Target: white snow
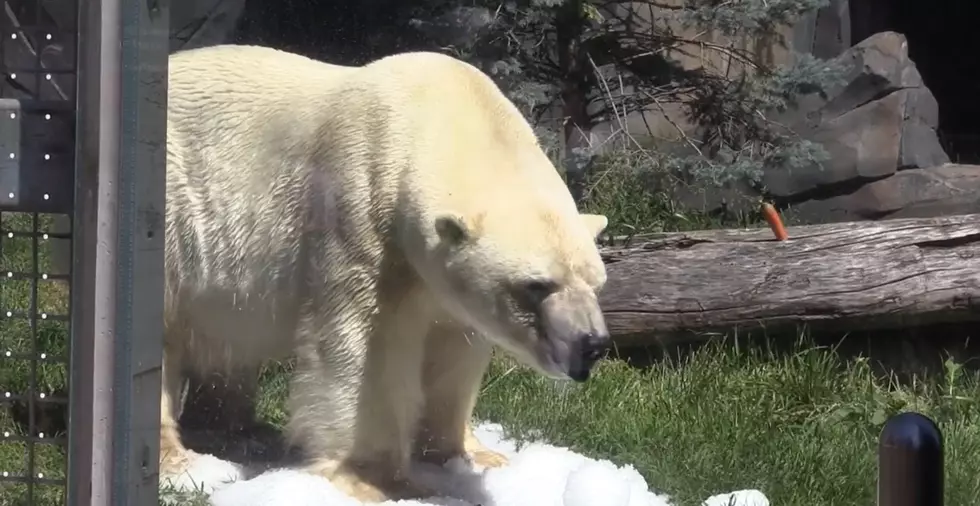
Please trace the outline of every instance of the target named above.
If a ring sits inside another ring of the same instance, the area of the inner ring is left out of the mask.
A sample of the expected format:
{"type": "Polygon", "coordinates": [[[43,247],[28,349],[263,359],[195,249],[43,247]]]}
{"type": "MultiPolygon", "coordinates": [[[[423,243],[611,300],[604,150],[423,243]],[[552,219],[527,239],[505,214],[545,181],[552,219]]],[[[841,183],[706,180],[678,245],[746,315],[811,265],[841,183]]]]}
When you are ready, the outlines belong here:
{"type": "MultiPolygon", "coordinates": [[[[480,424],[475,431],[476,436],[488,447],[510,457],[510,465],[495,469],[478,469],[460,461],[450,463],[446,468],[420,465],[413,471],[419,482],[439,491],[444,496],[415,501],[386,502],[385,505],[418,506],[428,505],[449,506],[672,506],[668,496],[651,491],[643,477],[630,465],[618,467],[608,461],[592,459],[564,448],[541,443],[532,443],[518,449],[515,443],[504,438],[501,427],[496,424],[480,424]]],[[[326,479],[291,469],[274,469],[248,480],[241,479],[241,469],[235,464],[207,455],[196,455],[188,472],[173,483],[179,488],[202,488],[210,494],[212,506],[357,506],[361,503],[340,493],[326,479]]],[[[742,490],[706,498],[702,506],[770,506],[767,497],[758,490],[742,490]]]]}

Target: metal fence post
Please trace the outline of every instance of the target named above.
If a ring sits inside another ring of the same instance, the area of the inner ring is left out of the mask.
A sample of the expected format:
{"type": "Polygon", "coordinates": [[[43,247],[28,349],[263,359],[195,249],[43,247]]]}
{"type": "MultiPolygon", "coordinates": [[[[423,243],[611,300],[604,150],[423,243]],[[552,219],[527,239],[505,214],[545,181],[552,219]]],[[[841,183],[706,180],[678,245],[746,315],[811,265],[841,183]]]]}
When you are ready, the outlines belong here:
{"type": "Polygon", "coordinates": [[[169,7],[167,0],[82,0],[79,15],[79,56],[75,230],[77,235],[73,250],[71,412],[68,489],[70,506],[156,506],[158,501],[159,401],[163,311],[163,254],[165,194],[165,134],[169,7]]]}
{"type": "Polygon", "coordinates": [[[887,421],[880,434],[878,460],[879,470],[877,488],[877,506],[944,506],[944,471],[943,440],[941,432],[931,419],[915,412],[907,412],[896,415],[887,421]]]}

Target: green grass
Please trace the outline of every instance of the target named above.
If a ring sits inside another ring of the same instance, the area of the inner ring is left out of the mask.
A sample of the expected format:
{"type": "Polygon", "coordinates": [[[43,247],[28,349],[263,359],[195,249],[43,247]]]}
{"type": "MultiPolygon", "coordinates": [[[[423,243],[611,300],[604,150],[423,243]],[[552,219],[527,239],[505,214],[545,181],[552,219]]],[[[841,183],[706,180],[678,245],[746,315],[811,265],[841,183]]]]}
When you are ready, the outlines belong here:
{"type": "MultiPolygon", "coordinates": [[[[588,383],[579,385],[545,379],[502,355],[497,355],[485,380],[477,410],[478,419],[502,423],[509,436],[522,441],[542,440],[620,464],[632,464],[646,479],[652,490],[672,495],[678,506],[697,506],[709,495],[745,488],[759,488],[778,506],[875,504],[877,437],[887,417],[906,410],[920,411],[937,421],[944,433],[946,446],[947,504],[970,504],[980,493],[980,376],[965,373],[957,364],[948,361],[945,378],[900,383],[877,376],[866,358],[846,359],[834,351],[801,338],[789,352],[771,353],[758,346],[738,347],[719,339],[681,360],[665,360],[641,370],[621,360],[604,360],[588,383]]],[[[258,409],[261,418],[279,427],[286,421],[287,367],[273,364],[264,371],[258,409]]]]}
{"type": "Polygon", "coordinates": [[[715,342],[682,361],[665,361],[640,372],[621,361],[603,362],[593,379],[581,386],[555,384],[503,359],[494,362],[478,407],[479,417],[500,422],[517,439],[540,433],[553,443],[621,464],[633,464],[653,489],[673,495],[678,505],[696,505],[712,494],[755,487],[765,492],[775,506],[875,504],[877,435],[887,417],[903,410],[918,410],[937,420],[946,437],[947,504],[971,504],[980,493],[980,382],[976,376],[966,377],[951,363],[947,380],[903,386],[875,378],[866,359],[844,360],[831,350],[808,346],[801,342],[793,355],[778,356],[754,349],[738,349],[715,342]]]}
{"type": "MultiPolygon", "coordinates": [[[[517,439],[534,440],[536,436],[597,458],[635,466],[654,490],[671,494],[679,505],[697,505],[709,495],[741,488],[759,488],[780,506],[810,506],[814,504],[874,504],[877,436],[887,416],[906,410],[921,411],[937,420],[946,437],[947,504],[970,504],[980,493],[980,380],[950,365],[946,378],[904,386],[875,377],[866,359],[844,360],[832,350],[800,343],[795,353],[777,356],[751,348],[737,348],[717,343],[701,349],[683,361],[663,361],[642,371],[617,360],[604,361],[588,383],[581,385],[554,382],[541,377],[502,356],[495,359],[484,385],[478,408],[479,418],[499,422],[517,439]]],[[[285,368],[269,367],[264,374],[262,393],[258,402],[260,416],[278,426],[287,418],[282,402],[286,393],[285,368]]],[[[0,453],[0,465],[6,468],[23,457],[18,452],[0,453]]],[[[19,504],[1,495],[0,504],[19,504]]],[[[57,455],[44,457],[56,464],[57,455]]]]}

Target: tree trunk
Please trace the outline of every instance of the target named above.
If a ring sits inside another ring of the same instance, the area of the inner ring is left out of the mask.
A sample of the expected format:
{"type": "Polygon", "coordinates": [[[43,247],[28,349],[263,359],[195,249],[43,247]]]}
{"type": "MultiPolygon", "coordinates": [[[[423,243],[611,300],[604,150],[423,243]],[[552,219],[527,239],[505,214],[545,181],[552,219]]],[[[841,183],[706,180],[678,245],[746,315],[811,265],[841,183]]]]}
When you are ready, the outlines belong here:
{"type": "Polygon", "coordinates": [[[560,91],[563,114],[563,165],[570,191],[575,201],[579,204],[584,193],[585,171],[578,149],[587,149],[589,145],[589,134],[592,126],[588,112],[589,94],[591,90],[591,68],[587,65],[588,61],[582,47],[582,38],[585,22],[582,12],[583,8],[583,0],[566,0],[559,8],[555,19],[558,59],[561,76],[560,91]]]}
{"type": "Polygon", "coordinates": [[[667,341],[690,340],[739,328],[787,329],[801,323],[820,329],[885,329],[933,323],[980,320],[980,214],[927,219],[908,219],[791,227],[788,241],[776,241],[768,230],[725,230],[648,236],[625,245],[619,240],[601,250],[608,272],[608,282],[599,297],[611,332],[619,345],[642,345],[667,341]]]}

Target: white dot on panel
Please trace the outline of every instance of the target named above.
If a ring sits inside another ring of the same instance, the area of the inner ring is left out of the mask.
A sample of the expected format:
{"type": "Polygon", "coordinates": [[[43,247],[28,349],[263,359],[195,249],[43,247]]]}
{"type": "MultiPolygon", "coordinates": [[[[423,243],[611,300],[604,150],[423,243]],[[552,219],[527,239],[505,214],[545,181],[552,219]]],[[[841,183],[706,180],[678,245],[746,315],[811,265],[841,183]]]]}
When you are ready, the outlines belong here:
{"type": "Polygon", "coordinates": [[[13,232],[8,232],[8,238],[13,238],[14,236],[13,232]]]}
{"type": "Polygon", "coordinates": [[[14,277],[13,276],[13,272],[9,272],[8,270],[7,275],[7,277],[10,278],[14,277]]]}
{"type": "Polygon", "coordinates": [[[16,119],[16,113],[10,113],[10,115],[9,115],[11,119],[16,119]]]}
{"type": "Polygon", "coordinates": [[[43,439],[45,436],[43,432],[40,432],[38,435],[39,439],[43,439]]]}
{"type": "Polygon", "coordinates": [[[10,435],[10,432],[8,431],[6,431],[3,433],[4,437],[8,437],[9,439],[10,435]]]}
{"type": "Polygon", "coordinates": [[[48,277],[48,275],[46,274],[42,274],[41,278],[46,280],[48,277]]]}
{"type": "Polygon", "coordinates": [[[15,153],[11,153],[8,155],[10,159],[12,159],[16,158],[16,154],[15,153]]]}
{"type": "Polygon", "coordinates": [[[3,477],[7,477],[9,476],[8,472],[4,471],[2,474],[3,477]]]}
{"type": "Polygon", "coordinates": [[[43,197],[44,200],[49,200],[50,197],[49,194],[44,194],[43,197]]]}
{"type": "Polygon", "coordinates": [[[49,237],[47,233],[46,233],[44,234],[43,234],[42,238],[45,240],[47,240],[49,237]]]}
{"type": "Polygon", "coordinates": [[[46,80],[51,80],[52,76],[51,74],[46,74],[45,77],[46,80]]]}
{"type": "Polygon", "coordinates": [[[47,319],[47,315],[46,313],[42,313],[41,316],[42,319],[47,319]]]}
{"type": "Polygon", "coordinates": [[[45,160],[49,160],[50,158],[50,154],[45,154],[44,157],[45,160]]]}
{"type": "Polygon", "coordinates": [[[52,34],[48,33],[50,34],[46,34],[46,40],[51,40],[52,38],[52,34]]]}
{"type": "MultiPolygon", "coordinates": [[[[5,355],[8,357],[12,356],[12,352],[8,350],[8,351],[5,352],[5,355]]],[[[9,398],[9,393],[7,395],[9,398]]]]}
{"type": "Polygon", "coordinates": [[[44,393],[40,393],[39,396],[39,398],[44,399],[46,396],[46,394],[44,393]]]}
{"type": "Polygon", "coordinates": [[[7,311],[6,314],[7,317],[12,317],[12,313],[11,311],[7,311]]]}
{"type": "Polygon", "coordinates": [[[37,472],[37,478],[42,479],[43,479],[44,475],[44,474],[39,472],[38,474],[37,472]]]}
{"type": "Polygon", "coordinates": [[[49,120],[51,119],[51,115],[49,114],[45,114],[45,120],[49,120]]]}
{"type": "MultiPolygon", "coordinates": [[[[9,398],[13,395],[9,392],[5,392],[5,397],[9,398]]],[[[8,353],[9,355],[9,352],[8,353]]]]}
{"type": "Polygon", "coordinates": [[[17,39],[17,35],[15,34],[11,34],[11,39],[17,39]]]}
{"type": "Polygon", "coordinates": [[[41,352],[40,357],[42,360],[46,359],[46,353],[42,353],[41,352]]]}
{"type": "Polygon", "coordinates": [[[11,73],[10,75],[11,79],[16,79],[17,75],[16,73],[11,73]]]}

